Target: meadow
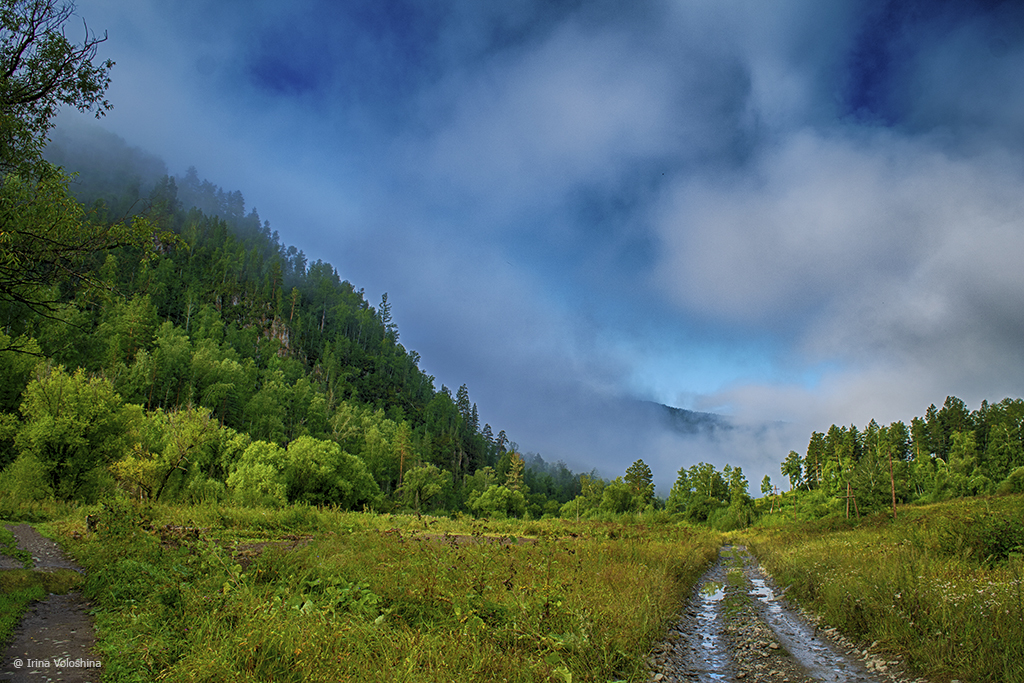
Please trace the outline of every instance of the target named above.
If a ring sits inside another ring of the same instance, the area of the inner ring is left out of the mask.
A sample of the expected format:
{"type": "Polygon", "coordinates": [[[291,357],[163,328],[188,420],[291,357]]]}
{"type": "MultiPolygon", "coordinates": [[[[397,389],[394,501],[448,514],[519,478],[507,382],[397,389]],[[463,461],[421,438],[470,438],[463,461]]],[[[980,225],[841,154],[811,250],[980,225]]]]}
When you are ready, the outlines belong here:
{"type": "Polygon", "coordinates": [[[96,604],[105,681],[599,681],[644,679],[644,658],[707,565],[715,559],[722,535],[709,530],[671,524],[485,521],[340,512],[301,506],[272,511],[227,507],[139,506],[121,500],[98,508],[81,508],[40,528],[61,539],[87,572],[84,590],[96,604]]]}
{"type": "Polygon", "coordinates": [[[843,519],[779,523],[748,530],[739,536],[792,598],[850,637],[900,655],[917,671],[934,681],[993,682],[1024,682],[1024,495],[984,498],[968,498],[928,505],[899,507],[897,521],[884,513],[849,523],[843,519]]]}
{"type": "MultiPolygon", "coordinates": [[[[617,521],[495,520],[347,512],[304,506],[267,510],[221,505],[141,505],[117,498],[101,505],[22,508],[18,516],[59,540],[88,571],[82,588],[94,602],[105,681],[645,681],[645,659],[723,543],[745,543],[791,598],[851,639],[898,656],[931,682],[1024,682],[1024,498],[1013,495],[901,507],[896,522],[889,515],[800,521],[782,514],[765,515],[750,529],[725,533],[672,521],[627,515],[617,521]]],[[[14,615],[34,598],[79,587],[78,582],[27,570],[3,571],[0,594],[5,614],[14,615]]],[[[13,547],[13,539],[0,526],[0,544],[13,547]]],[[[8,618],[0,626],[7,634],[15,622],[8,618]]]]}

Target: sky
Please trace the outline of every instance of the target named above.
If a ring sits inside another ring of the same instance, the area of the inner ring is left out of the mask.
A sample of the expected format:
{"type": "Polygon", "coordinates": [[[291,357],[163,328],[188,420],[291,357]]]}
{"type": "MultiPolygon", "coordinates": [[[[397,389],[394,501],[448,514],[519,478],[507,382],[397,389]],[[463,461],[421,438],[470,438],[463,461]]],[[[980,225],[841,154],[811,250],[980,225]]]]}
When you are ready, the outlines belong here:
{"type": "Polygon", "coordinates": [[[179,177],[190,166],[224,189],[239,190],[289,245],[332,264],[375,304],[386,291],[404,345],[421,353],[423,369],[453,390],[465,382],[484,422],[505,431],[523,450],[612,478],[640,457],[650,465],[662,497],[680,469],[701,462],[742,467],[755,496],[764,475],[785,489],[779,465],[791,449],[804,454],[811,433],[839,424],[906,422],[953,394],[972,407],[1020,395],[1024,380],[1024,7],[996,0],[642,0],[633,2],[533,0],[294,0],[155,1],[77,0],[77,12],[92,31],[108,32],[98,56],[115,60],[104,128],[163,158],[179,177]],[[726,415],[737,428],[711,436],[687,437],[661,428],[637,409],[637,400],[726,415]]]}

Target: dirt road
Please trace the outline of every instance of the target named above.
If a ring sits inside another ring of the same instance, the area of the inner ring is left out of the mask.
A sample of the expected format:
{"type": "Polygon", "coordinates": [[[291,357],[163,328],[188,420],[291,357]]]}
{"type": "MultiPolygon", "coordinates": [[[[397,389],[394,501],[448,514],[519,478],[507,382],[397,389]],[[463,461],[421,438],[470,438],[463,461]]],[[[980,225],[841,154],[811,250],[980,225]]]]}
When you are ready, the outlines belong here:
{"type": "MultiPolygon", "coordinates": [[[[89,606],[79,592],[63,595],[53,595],[34,604],[25,615],[0,659],[0,683],[59,681],[66,683],[92,683],[100,680],[100,660],[93,650],[96,641],[92,619],[88,612],[89,606]]],[[[7,525],[18,541],[18,547],[29,551],[35,571],[52,571],[58,569],[67,569],[80,572],[81,568],[69,559],[55,542],[42,536],[29,524],[7,525]]]]}
{"type": "Polygon", "coordinates": [[[928,683],[922,679],[906,676],[899,662],[888,656],[882,657],[868,648],[859,650],[831,630],[819,631],[812,622],[783,599],[754,559],[742,546],[722,548],[718,562],[700,579],[692,596],[664,641],[655,647],[648,661],[652,681],[706,683],[755,681],[759,683],[928,683]]]}

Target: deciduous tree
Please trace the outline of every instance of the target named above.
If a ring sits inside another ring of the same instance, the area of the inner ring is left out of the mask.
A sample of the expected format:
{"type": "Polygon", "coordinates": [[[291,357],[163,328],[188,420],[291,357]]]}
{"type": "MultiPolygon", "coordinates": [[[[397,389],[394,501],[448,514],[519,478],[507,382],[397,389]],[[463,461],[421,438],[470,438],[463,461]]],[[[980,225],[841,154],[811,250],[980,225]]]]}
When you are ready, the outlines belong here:
{"type": "Polygon", "coordinates": [[[653,476],[650,467],[641,459],[637,459],[626,471],[624,480],[628,484],[631,493],[637,500],[638,507],[642,509],[650,502],[654,494],[653,476]]]}
{"type": "Polygon", "coordinates": [[[15,444],[22,457],[31,456],[42,466],[50,490],[58,499],[71,500],[82,494],[92,498],[97,492],[85,490],[97,484],[105,466],[122,457],[128,446],[123,402],[108,380],[90,376],[80,369],[69,375],[61,366],[52,367],[42,366],[25,389],[21,410],[25,423],[15,438],[15,444]]]}

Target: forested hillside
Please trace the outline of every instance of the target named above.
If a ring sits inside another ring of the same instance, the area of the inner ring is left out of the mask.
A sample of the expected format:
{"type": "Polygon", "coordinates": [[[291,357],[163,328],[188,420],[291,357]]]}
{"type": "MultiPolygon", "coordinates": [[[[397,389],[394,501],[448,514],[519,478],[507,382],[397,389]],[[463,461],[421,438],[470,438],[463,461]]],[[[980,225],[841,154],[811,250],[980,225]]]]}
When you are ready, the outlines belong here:
{"type": "Polygon", "coordinates": [[[166,175],[161,162],[108,134],[93,131],[84,146],[58,133],[46,156],[77,175],[68,187],[82,205],[89,225],[145,224],[154,236],[149,241],[88,252],[74,277],[49,288],[40,307],[16,300],[3,302],[3,438],[0,462],[7,490],[20,496],[91,500],[116,487],[143,499],[231,499],[252,504],[303,502],[319,505],[427,508],[514,515],[551,513],[579,492],[579,476],[532,453],[526,464],[504,432],[482,423],[465,384],[453,392],[419,368],[420,355],[403,347],[386,293],[375,306],[331,264],[313,261],[281,239],[237,191],[226,191],[200,178],[194,167],[180,180],[166,175]]]}

